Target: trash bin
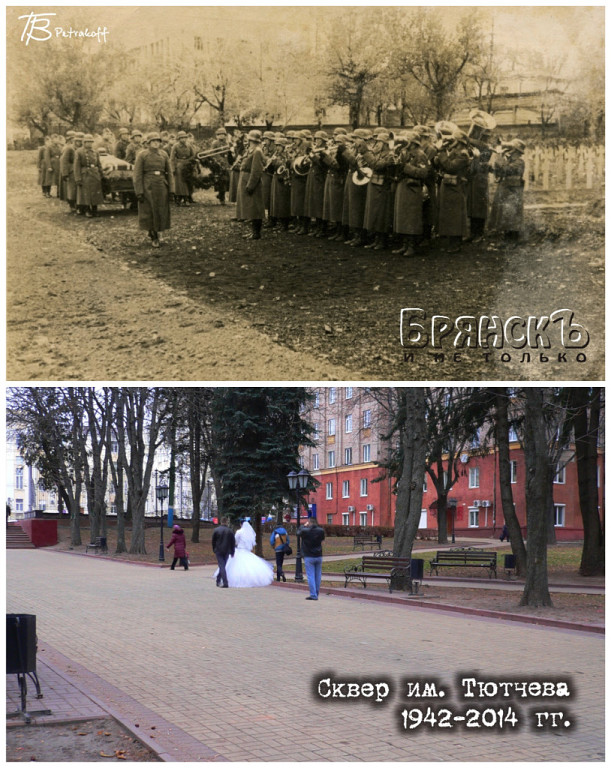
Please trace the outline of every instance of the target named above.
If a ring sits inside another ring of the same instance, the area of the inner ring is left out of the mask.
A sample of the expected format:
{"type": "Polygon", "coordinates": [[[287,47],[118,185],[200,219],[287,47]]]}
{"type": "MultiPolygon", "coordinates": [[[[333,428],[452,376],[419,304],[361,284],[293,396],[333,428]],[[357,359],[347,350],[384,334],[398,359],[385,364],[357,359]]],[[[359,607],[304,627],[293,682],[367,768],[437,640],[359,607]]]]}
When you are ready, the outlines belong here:
{"type": "Polygon", "coordinates": [[[421,582],[423,579],[424,563],[424,559],[411,559],[411,576],[412,580],[421,582]]]}
{"type": "Polygon", "coordinates": [[[6,639],[7,655],[7,674],[23,674],[36,672],[36,616],[28,614],[7,614],[7,635],[6,639]]]}
{"type": "Polygon", "coordinates": [[[515,555],[511,554],[505,554],[504,557],[504,568],[507,579],[511,576],[511,571],[515,571],[516,565],[516,559],[515,555]]]}

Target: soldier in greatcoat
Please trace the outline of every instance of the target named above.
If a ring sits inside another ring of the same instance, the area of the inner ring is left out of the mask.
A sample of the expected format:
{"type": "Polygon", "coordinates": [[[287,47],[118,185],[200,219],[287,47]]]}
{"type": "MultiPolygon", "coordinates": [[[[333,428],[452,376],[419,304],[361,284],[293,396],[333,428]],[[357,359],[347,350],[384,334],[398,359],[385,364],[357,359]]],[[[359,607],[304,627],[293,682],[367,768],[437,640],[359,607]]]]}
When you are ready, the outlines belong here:
{"type": "Polygon", "coordinates": [[[147,230],[153,247],[158,248],[160,244],[160,232],[169,229],[171,224],[170,211],[170,197],[173,192],[174,177],[169,158],[166,152],[161,149],[161,136],[157,133],[151,133],[148,137],[147,148],[142,150],[137,156],[134,171],[134,188],[138,201],[138,220],[140,229],[147,230]]]}
{"type": "Polygon", "coordinates": [[[312,137],[310,131],[306,129],[298,132],[293,141],[293,149],[294,159],[291,165],[291,214],[298,224],[295,233],[299,235],[306,235],[309,231],[309,220],[306,214],[306,191],[307,175],[306,166],[308,168],[312,137]]]}
{"type": "MultiPolygon", "coordinates": [[[[268,163],[275,150],[275,143],[274,145],[275,133],[272,131],[264,131],[262,139],[261,148],[264,158],[264,172],[262,178],[262,191],[265,210],[268,212],[268,219],[270,219],[270,207],[271,189],[273,174],[268,166],[268,163]]],[[[269,220],[269,225],[273,223],[269,220]]]]}
{"type": "Polygon", "coordinates": [[[306,182],[305,201],[305,214],[309,221],[314,220],[314,227],[308,232],[309,236],[324,237],[326,233],[326,224],[323,218],[324,191],[328,167],[323,156],[326,152],[329,137],[325,131],[319,130],[314,135],[312,152],[310,157],[311,163],[306,182]]]}
{"type": "Polygon", "coordinates": [[[50,197],[49,190],[47,190],[45,183],[45,163],[44,158],[47,144],[50,143],[50,137],[46,136],[38,150],[37,160],[38,176],[38,185],[41,186],[43,196],[50,197]]]}
{"type": "Polygon", "coordinates": [[[143,150],[142,141],[143,136],[141,130],[134,130],[131,135],[129,144],[126,150],[125,159],[129,164],[134,164],[138,153],[143,150]]]}
{"type": "Polygon", "coordinates": [[[440,176],[438,203],[438,233],[440,237],[447,237],[449,244],[448,252],[456,252],[460,250],[462,240],[468,233],[467,210],[467,184],[471,163],[471,155],[468,149],[468,140],[466,134],[459,129],[453,132],[452,140],[440,149],[434,159],[434,164],[440,176]]]}
{"type": "Polygon", "coordinates": [[[184,131],[179,131],[177,135],[177,142],[172,149],[170,160],[174,176],[174,187],[175,201],[177,205],[191,205],[190,201],[191,193],[186,176],[187,167],[194,157],[196,153],[194,147],[188,141],[188,134],[184,131]]]}
{"type": "Polygon", "coordinates": [[[498,183],[491,211],[490,222],[490,229],[504,234],[506,240],[516,243],[523,227],[523,211],[524,177],[525,165],[523,157],[525,146],[524,142],[516,138],[506,145],[500,158],[495,163],[494,170],[498,183]]]}
{"type": "Polygon", "coordinates": [[[126,159],[126,155],[129,144],[129,130],[126,128],[120,128],[118,140],[116,142],[112,151],[115,157],[119,159],[126,159]]]}
{"type": "MultiPolygon", "coordinates": [[[[237,194],[239,182],[240,168],[243,155],[245,151],[245,141],[244,136],[241,130],[236,130],[233,135],[233,163],[230,169],[229,198],[230,203],[237,203],[237,194]]],[[[236,211],[236,217],[232,220],[240,220],[236,211]]]]}
{"type": "Polygon", "coordinates": [[[265,212],[262,187],[262,180],[264,164],[264,156],[260,147],[261,141],[261,132],[257,130],[252,130],[247,134],[248,146],[241,167],[238,194],[238,201],[243,219],[251,222],[252,231],[244,238],[257,240],[261,238],[261,230],[265,212]]]}
{"type": "Polygon", "coordinates": [[[226,199],[226,195],[230,182],[230,169],[233,159],[231,151],[231,147],[226,129],[222,127],[215,132],[215,139],[211,145],[211,149],[219,150],[226,149],[226,153],[216,155],[215,159],[220,170],[216,178],[214,188],[218,200],[221,205],[225,205],[226,199]]]}
{"type": "Polygon", "coordinates": [[[490,162],[492,154],[492,148],[483,141],[469,137],[469,144],[473,147],[472,152],[473,156],[468,184],[467,199],[467,209],[470,225],[470,239],[479,240],[484,234],[489,206],[489,174],[491,169],[490,162]]]}
{"type": "Polygon", "coordinates": [[[43,185],[46,189],[46,196],[51,197],[51,186],[56,186],[56,196],[59,197],[60,189],[60,172],[59,165],[62,149],[59,138],[56,134],[52,134],[49,142],[45,144],[44,161],[44,183],[43,185]]]}
{"type": "Polygon", "coordinates": [[[371,132],[367,129],[358,128],[351,135],[353,146],[345,151],[345,157],[349,166],[344,193],[344,205],[342,219],[343,225],[348,226],[354,236],[346,243],[353,247],[364,245],[366,241],[365,237],[364,220],[367,195],[367,184],[357,184],[354,180],[354,176],[365,178],[361,173],[360,169],[365,165],[363,158],[368,149],[367,142],[371,137],[371,132]]]}
{"type": "Polygon", "coordinates": [[[437,153],[437,149],[435,145],[435,130],[433,126],[419,125],[412,129],[418,134],[421,143],[420,147],[426,156],[429,164],[429,173],[425,180],[425,188],[426,192],[423,203],[423,231],[422,242],[426,241],[430,242],[433,237],[433,231],[437,231],[437,174],[433,163],[433,159],[437,153]]]}
{"type": "Polygon", "coordinates": [[[423,209],[424,185],[430,171],[430,164],[426,155],[421,148],[420,138],[416,132],[407,132],[402,138],[404,145],[399,154],[398,161],[398,177],[394,203],[394,211],[393,230],[402,240],[401,247],[392,253],[410,256],[414,254],[423,233],[423,209]]]}
{"type": "Polygon", "coordinates": [[[380,250],[386,247],[386,238],[390,231],[392,222],[392,183],[394,164],[394,158],[389,147],[390,137],[388,133],[379,132],[370,142],[370,148],[364,153],[363,161],[373,172],[367,188],[367,192],[364,222],[364,227],[375,239],[364,247],[380,250]]]}
{"type": "Polygon", "coordinates": [[[349,228],[343,226],[342,222],[344,202],[344,192],[349,166],[345,152],[347,148],[347,133],[344,129],[340,129],[344,132],[334,132],[334,147],[322,154],[327,170],[327,176],[325,184],[323,203],[323,219],[333,227],[329,240],[343,241],[348,239],[349,228]]]}
{"type": "Polygon", "coordinates": [[[75,131],[67,131],[66,136],[66,141],[60,157],[61,197],[69,203],[69,211],[72,215],[76,213],[76,185],[74,177],[74,162],[76,150],[74,141],[75,131]]]}
{"type": "Polygon", "coordinates": [[[275,150],[270,162],[270,168],[273,172],[270,200],[270,216],[272,220],[280,222],[283,230],[288,231],[291,213],[290,204],[291,200],[290,175],[290,158],[287,152],[289,140],[278,133],[274,141],[275,150]]]}
{"type": "Polygon", "coordinates": [[[74,178],[77,189],[77,203],[85,212],[85,216],[89,218],[97,216],[97,206],[103,202],[102,181],[102,169],[99,154],[93,147],[95,138],[90,134],[85,134],[83,138],[83,146],[75,150],[74,167],[74,178]]]}

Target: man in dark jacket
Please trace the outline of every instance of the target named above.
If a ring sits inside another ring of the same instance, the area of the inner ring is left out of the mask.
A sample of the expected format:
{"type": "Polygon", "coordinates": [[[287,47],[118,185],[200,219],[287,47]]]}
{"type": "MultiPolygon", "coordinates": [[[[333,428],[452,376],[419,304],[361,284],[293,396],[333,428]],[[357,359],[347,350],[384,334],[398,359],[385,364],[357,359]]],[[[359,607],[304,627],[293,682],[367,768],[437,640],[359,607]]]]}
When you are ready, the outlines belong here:
{"type": "Polygon", "coordinates": [[[216,556],[219,568],[216,584],[219,587],[228,588],[228,581],[226,571],[226,564],[230,556],[234,556],[236,543],[234,533],[228,526],[229,520],[225,516],[221,521],[221,525],[214,530],[212,538],[212,547],[213,551],[216,556]]]}
{"type": "Polygon", "coordinates": [[[318,600],[319,595],[322,571],[322,542],[325,538],[325,531],[319,526],[316,517],[309,517],[305,525],[300,527],[297,533],[301,538],[301,549],[303,554],[307,579],[310,591],[310,596],[305,599],[310,600],[318,600]]]}

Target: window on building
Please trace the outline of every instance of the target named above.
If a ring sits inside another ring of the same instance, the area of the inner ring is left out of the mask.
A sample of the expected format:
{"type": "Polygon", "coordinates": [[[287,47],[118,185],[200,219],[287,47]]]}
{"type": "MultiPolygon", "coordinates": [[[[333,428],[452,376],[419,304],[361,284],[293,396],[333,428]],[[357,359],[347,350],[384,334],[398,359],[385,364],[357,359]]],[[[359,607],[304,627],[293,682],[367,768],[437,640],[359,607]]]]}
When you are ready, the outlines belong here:
{"type": "Polygon", "coordinates": [[[480,441],[479,434],[476,432],[471,438],[470,443],[470,447],[473,449],[478,448],[480,445],[480,441]]]}
{"type": "Polygon", "coordinates": [[[353,389],[351,386],[345,388],[345,399],[351,399],[353,396],[353,389]]]}
{"type": "Polygon", "coordinates": [[[513,484],[517,483],[517,461],[513,460],[511,461],[510,462],[510,482],[513,484]]]}
{"type": "Polygon", "coordinates": [[[342,523],[344,526],[348,526],[350,524],[349,519],[349,513],[342,513],[342,523]]]}
{"type": "Polygon", "coordinates": [[[118,441],[112,439],[111,444],[111,453],[116,454],[118,454],[119,448],[118,441]]]}
{"type": "Polygon", "coordinates": [[[352,465],[352,449],[350,446],[349,448],[345,448],[344,453],[344,464],[347,465],[352,465]]]}
{"type": "Polygon", "coordinates": [[[326,520],[328,525],[332,525],[333,523],[333,514],[327,514],[326,520]]]}
{"type": "Polygon", "coordinates": [[[116,504],[111,504],[110,507],[110,514],[116,516],[117,514],[117,508],[116,504]]]}
{"type": "Polygon", "coordinates": [[[337,388],[335,387],[330,387],[329,390],[329,403],[333,405],[336,401],[337,388]]]}
{"type": "Polygon", "coordinates": [[[371,426],[371,410],[365,410],[363,413],[363,424],[364,428],[367,428],[371,426]]]}
{"type": "Polygon", "coordinates": [[[15,472],[15,489],[22,490],[24,486],[24,468],[17,465],[15,472]]]}
{"type": "Polygon", "coordinates": [[[329,483],[326,483],[326,499],[329,500],[333,499],[333,485],[331,482],[327,482],[329,483]]]}
{"type": "Polygon", "coordinates": [[[320,426],[318,423],[314,423],[313,425],[314,439],[316,441],[318,441],[320,437],[320,426]]]}
{"type": "Polygon", "coordinates": [[[368,494],[368,482],[367,478],[361,478],[360,483],[360,496],[365,498],[368,494]]]}
{"type": "Polygon", "coordinates": [[[561,504],[554,504],[554,523],[555,527],[565,527],[565,505],[561,504]]]}
{"type": "Polygon", "coordinates": [[[364,445],[363,446],[363,462],[370,462],[371,460],[371,446],[370,444],[366,444],[364,445]]]}
{"type": "Polygon", "coordinates": [[[18,512],[23,512],[24,506],[24,504],[23,499],[19,498],[15,500],[15,511],[18,512]]]}
{"type": "Polygon", "coordinates": [[[317,454],[313,454],[312,457],[312,462],[313,470],[318,470],[319,468],[319,455],[317,454]]]}
{"type": "Polygon", "coordinates": [[[361,512],[359,513],[360,521],[360,525],[363,526],[367,526],[367,512],[361,512]]]}
{"type": "Polygon", "coordinates": [[[332,450],[328,452],[328,460],[327,464],[328,468],[333,468],[336,466],[335,457],[335,452],[336,451],[332,450]]]}
{"type": "Polygon", "coordinates": [[[336,433],[336,423],[335,419],[329,419],[328,422],[328,435],[335,435],[336,433]]]}
{"type": "Polygon", "coordinates": [[[479,508],[469,508],[469,527],[479,527],[479,508]]]}
{"type": "Polygon", "coordinates": [[[319,409],[320,405],[320,393],[321,392],[317,391],[314,394],[314,407],[319,409]]]}
{"type": "Polygon", "coordinates": [[[479,488],[479,467],[470,467],[469,470],[469,488],[479,488]]]}
{"type": "Polygon", "coordinates": [[[518,442],[518,437],[517,432],[515,426],[510,426],[509,431],[509,441],[512,442],[518,442]]]}
{"type": "Polygon", "coordinates": [[[347,415],[345,418],[345,432],[347,433],[351,433],[352,431],[352,415],[347,415]]]}
{"type": "Polygon", "coordinates": [[[567,467],[563,466],[558,469],[554,478],[553,482],[556,484],[565,484],[566,478],[566,468],[567,467]]]}
{"type": "Polygon", "coordinates": [[[350,492],[349,484],[350,486],[350,484],[348,480],[344,480],[342,483],[342,498],[349,498],[350,492]]]}
{"type": "Polygon", "coordinates": [[[47,505],[46,501],[41,501],[39,505],[39,508],[42,510],[46,510],[47,506],[47,505]]]}

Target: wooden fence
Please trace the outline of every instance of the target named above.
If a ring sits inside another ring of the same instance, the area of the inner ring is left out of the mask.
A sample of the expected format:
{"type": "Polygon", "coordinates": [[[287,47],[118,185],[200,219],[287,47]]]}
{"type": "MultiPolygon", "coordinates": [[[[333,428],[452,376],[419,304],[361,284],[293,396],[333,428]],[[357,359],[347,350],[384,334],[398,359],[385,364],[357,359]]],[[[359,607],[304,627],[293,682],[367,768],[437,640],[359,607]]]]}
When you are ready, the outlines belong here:
{"type": "Polygon", "coordinates": [[[548,190],[583,188],[589,189],[600,188],[604,187],[605,152],[604,145],[581,145],[566,147],[536,147],[527,149],[524,156],[525,164],[525,190],[543,191],[548,190]]]}

